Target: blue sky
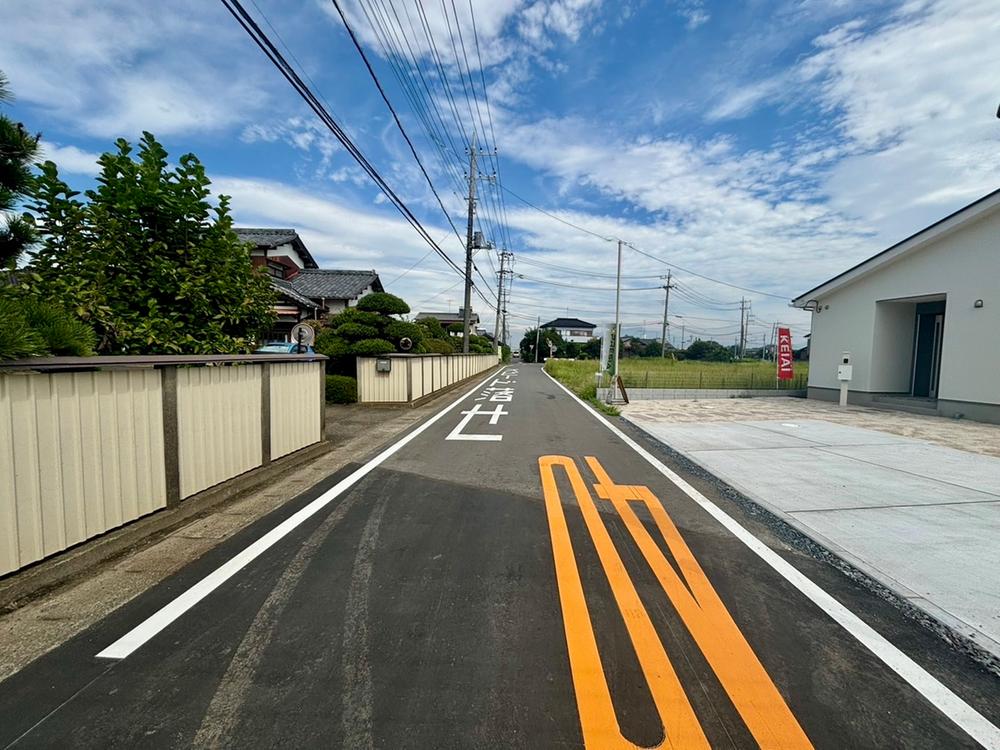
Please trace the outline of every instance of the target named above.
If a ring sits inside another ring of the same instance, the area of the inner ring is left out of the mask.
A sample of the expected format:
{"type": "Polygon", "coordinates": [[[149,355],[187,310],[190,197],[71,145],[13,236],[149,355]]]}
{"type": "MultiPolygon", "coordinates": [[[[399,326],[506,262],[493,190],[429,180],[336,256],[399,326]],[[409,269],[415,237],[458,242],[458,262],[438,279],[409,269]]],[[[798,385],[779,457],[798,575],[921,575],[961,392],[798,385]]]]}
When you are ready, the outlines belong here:
{"type": "MultiPolygon", "coordinates": [[[[999,186],[1000,122],[994,117],[1000,97],[1000,12],[994,0],[909,1],[799,0],[605,2],[594,0],[474,0],[475,31],[467,0],[423,0],[422,7],[459,112],[453,117],[413,0],[349,0],[347,13],[456,225],[464,228],[460,154],[435,147],[396,77],[365,11],[397,11],[414,55],[404,68],[431,81],[424,105],[437,106],[449,140],[458,144],[480,124],[469,112],[447,27],[466,41],[471,73],[485,120],[480,140],[497,149],[503,185],[547,211],[604,237],[621,237],[648,253],[676,264],[670,335],[733,340],[741,295],[752,300],[754,342],[778,319],[806,333],[809,315],[787,308],[787,299],[999,186]],[[746,292],[692,275],[688,270],[757,291],[746,292]]],[[[459,278],[411,230],[257,49],[220,3],[191,0],[154,4],[52,0],[42,14],[25,2],[8,6],[0,62],[17,97],[12,113],[44,136],[47,152],[74,186],[89,186],[96,156],[120,136],[135,140],[143,129],[153,131],[175,157],[192,150],[204,161],[218,191],[231,195],[238,224],[296,227],[323,267],[376,268],[387,286],[419,310],[456,308],[462,299],[459,278]]],[[[280,35],[337,118],[448,253],[460,262],[462,249],[378,95],[330,2],[246,1],[246,6],[272,36],[280,35]]],[[[599,324],[613,320],[615,244],[567,226],[503,193],[516,272],[510,311],[515,344],[532,319],[570,314],[599,324]]],[[[669,267],[627,248],[622,309],[628,333],[658,335],[663,299],[659,278],[669,267]]],[[[485,182],[480,224],[500,246],[509,236],[496,228],[500,191],[485,182]]],[[[492,281],[492,266],[485,250],[476,254],[477,267],[492,281]]],[[[494,315],[480,302],[475,307],[490,328],[494,315]]]]}

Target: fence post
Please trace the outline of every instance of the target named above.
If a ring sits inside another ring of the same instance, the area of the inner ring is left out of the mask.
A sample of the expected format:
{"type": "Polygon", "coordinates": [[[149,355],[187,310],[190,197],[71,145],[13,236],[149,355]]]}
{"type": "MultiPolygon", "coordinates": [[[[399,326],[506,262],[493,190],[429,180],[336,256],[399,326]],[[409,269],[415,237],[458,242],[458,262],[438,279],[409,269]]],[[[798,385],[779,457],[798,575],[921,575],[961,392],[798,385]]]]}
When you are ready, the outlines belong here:
{"type": "Polygon", "coordinates": [[[407,395],[407,404],[413,401],[413,386],[412,363],[412,358],[408,357],[406,361],[407,395]]]}
{"type": "Polygon", "coordinates": [[[166,498],[167,507],[176,506],[181,501],[180,486],[179,438],[177,392],[177,367],[172,365],[161,368],[161,387],[163,422],[164,458],[166,498]]]}
{"type": "Polygon", "coordinates": [[[270,390],[270,363],[261,363],[261,446],[262,466],[271,463],[271,422],[270,415],[271,411],[270,390]]]}
{"type": "Polygon", "coordinates": [[[320,396],[319,419],[320,426],[319,439],[321,441],[325,440],[326,420],[325,387],[325,363],[322,360],[318,363],[320,396]]]}

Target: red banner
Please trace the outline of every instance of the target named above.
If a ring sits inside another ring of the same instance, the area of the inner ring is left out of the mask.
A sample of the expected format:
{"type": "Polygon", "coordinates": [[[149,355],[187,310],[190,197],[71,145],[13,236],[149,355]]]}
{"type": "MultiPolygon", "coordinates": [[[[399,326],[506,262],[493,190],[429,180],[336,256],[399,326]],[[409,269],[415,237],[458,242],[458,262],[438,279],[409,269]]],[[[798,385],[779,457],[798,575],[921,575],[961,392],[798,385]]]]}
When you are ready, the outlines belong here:
{"type": "Polygon", "coordinates": [[[791,334],[788,328],[778,327],[777,363],[777,378],[780,380],[789,380],[794,377],[793,364],[793,354],[791,334]]]}

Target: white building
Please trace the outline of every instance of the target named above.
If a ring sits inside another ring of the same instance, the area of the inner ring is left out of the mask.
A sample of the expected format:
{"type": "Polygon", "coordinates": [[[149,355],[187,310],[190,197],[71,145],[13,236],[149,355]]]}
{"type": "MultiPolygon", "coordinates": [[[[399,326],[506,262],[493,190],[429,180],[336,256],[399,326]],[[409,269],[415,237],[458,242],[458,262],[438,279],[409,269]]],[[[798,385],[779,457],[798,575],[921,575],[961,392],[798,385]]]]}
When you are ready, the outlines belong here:
{"type": "Polygon", "coordinates": [[[543,329],[553,329],[557,331],[564,341],[579,343],[587,343],[593,338],[596,325],[576,318],[558,318],[539,326],[543,329]]]}
{"type": "Polygon", "coordinates": [[[999,189],[794,299],[793,305],[813,312],[808,397],[836,400],[839,391],[838,370],[844,352],[850,352],[853,370],[849,388],[849,403],[891,406],[914,411],[1000,423],[1000,191],[999,189]]]}

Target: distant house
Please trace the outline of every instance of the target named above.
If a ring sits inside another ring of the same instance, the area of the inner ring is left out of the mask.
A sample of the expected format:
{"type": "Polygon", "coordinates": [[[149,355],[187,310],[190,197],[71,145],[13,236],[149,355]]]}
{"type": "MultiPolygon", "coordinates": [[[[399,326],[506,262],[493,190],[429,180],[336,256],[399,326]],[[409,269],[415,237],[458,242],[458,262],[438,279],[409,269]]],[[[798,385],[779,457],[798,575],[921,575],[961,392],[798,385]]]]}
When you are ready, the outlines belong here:
{"type": "Polygon", "coordinates": [[[332,315],[356,304],[359,299],[373,292],[383,292],[384,289],[376,270],[353,270],[303,269],[291,282],[295,291],[311,300],[322,308],[325,314],[332,315]]]}
{"type": "Polygon", "coordinates": [[[279,298],[275,305],[276,323],[268,337],[274,339],[287,339],[291,328],[298,322],[309,319],[321,319],[344,310],[366,294],[385,291],[375,270],[352,270],[320,269],[296,230],[280,228],[235,228],[234,231],[241,240],[252,245],[250,252],[252,264],[265,269],[271,278],[271,283],[279,298]]]}
{"type": "MultiPolygon", "coordinates": [[[[419,312],[416,316],[416,321],[432,318],[437,319],[446,330],[453,324],[457,324],[464,325],[464,308],[459,308],[458,312],[419,312]]],[[[470,326],[473,330],[476,334],[476,327],[480,322],[479,315],[472,310],[470,313],[470,326]]]]}
{"type": "Polygon", "coordinates": [[[576,318],[558,318],[539,326],[543,329],[552,329],[558,332],[564,341],[579,343],[588,343],[593,337],[596,325],[576,318]]]}

